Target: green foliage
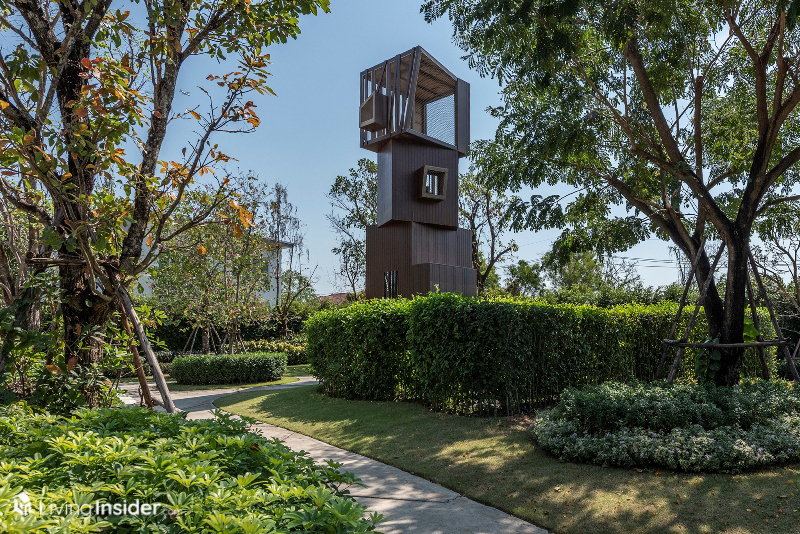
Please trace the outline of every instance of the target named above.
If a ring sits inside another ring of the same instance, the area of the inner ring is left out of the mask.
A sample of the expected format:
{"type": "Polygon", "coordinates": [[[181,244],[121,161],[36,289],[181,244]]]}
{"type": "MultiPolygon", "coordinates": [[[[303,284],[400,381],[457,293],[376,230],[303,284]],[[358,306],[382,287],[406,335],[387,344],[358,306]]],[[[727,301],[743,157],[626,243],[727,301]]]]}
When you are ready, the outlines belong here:
{"type": "Polygon", "coordinates": [[[180,417],[137,408],[114,410],[81,410],[70,419],[36,412],[20,404],[0,408],[0,531],[35,533],[112,531],[117,533],[150,532],[176,533],[191,532],[267,533],[274,532],[365,532],[373,530],[378,517],[365,518],[365,509],[348,497],[348,487],[360,484],[351,474],[337,472],[341,464],[315,465],[306,453],[293,452],[276,440],[267,440],[246,431],[246,423],[226,416],[210,421],[187,421],[180,417]],[[160,505],[157,515],[85,516],[80,513],[48,514],[51,505],[62,508],[67,504],[136,502],[160,505]],[[30,497],[32,514],[22,517],[13,511],[13,499],[23,490],[30,497]],[[40,504],[45,513],[38,514],[40,504]]]}
{"type": "Polygon", "coordinates": [[[307,347],[305,343],[295,343],[283,341],[253,340],[243,342],[247,352],[261,352],[284,353],[287,358],[287,365],[299,365],[307,363],[306,352],[307,347]]]}
{"type": "MultiPolygon", "coordinates": [[[[607,285],[596,289],[578,288],[565,288],[545,290],[539,294],[539,299],[553,305],[559,304],[588,305],[606,308],[629,304],[653,305],[668,301],[677,304],[680,300],[683,289],[678,283],[660,287],[646,287],[640,284],[617,288],[607,285]]],[[[696,291],[689,295],[687,302],[696,302],[696,291]]]]}
{"type": "Polygon", "coordinates": [[[400,298],[358,302],[348,307],[321,311],[310,318],[305,325],[308,338],[307,355],[313,375],[319,378],[322,391],[332,396],[377,400],[391,400],[409,393],[405,390],[410,386],[410,367],[406,339],[409,327],[408,319],[411,302],[400,298]]]}
{"type": "Polygon", "coordinates": [[[800,418],[796,415],[800,407],[800,392],[795,384],[784,381],[745,380],[739,385],[729,388],[686,382],[667,383],[611,382],[579,389],[568,388],[562,393],[558,405],[551,411],[538,413],[533,430],[539,445],[562,460],[624,466],[639,465],[658,465],[685,471],[736,471],[779,463],[800,460],[800,418]]]}
{"type": "Polygon", "coordinates": [[[348,176],[338,175],[327,194],[334,212],[327,216],[332,228],[337,233],[337,244],[331,251],[338,256],[340,261],[337,274],[347,286],[353,296],[357,296],[360,289],[363,291],[366,261],[366,228],[377,221],[377,164],[369,159],[363,158],[358,161],[358,168],[350,168],[348,176]]]}
{"type": "Polygon", "coordinates": [[[32,391],[30,395],[24,398],[31,404],[38,406],[55,413],[64,414],[69,414],[80,408],[88,406],[110,407],[120,404],[116,391],[110,382],[97,365],[69,369],[67,365],[61,363],[60,365],[38,366],[32,391]]]}
{"type": "MultiPolygon", "coordinates": [[[[329,11],[329,0],[292,0],[284,2],[148,2],[92,1],[74,5],[67,17],[51,16],[42,3],[21,4],[0,0],[0,40],[11,44],[0,51],[0,112],[0,168],[3,184],[0,193],[6,236],[0,236],[0,270],[3,274],[3,301],[13,301],[14,335],[24,330],[25,314],[45,303],[44,293],[25,289],[23,284],[46,265],[29,260],[70,259],[53,270],[52,288],[61,291],[61,304],[40,330],[58,333],[59,348],[68,361],[75,357],[80,368],[97,362],[116,303],[117,287],[132,284],[160,253],[180,247],[199,251],[203,243],[178,241],[181,235],[203,224],[214,208],[223,205],[235,209],[239,218],[228,226],[235,232],[248,228],[248,213],[237,204],[240,192],[228,182],[230,157],[217,145],[217,133],[249,133],[261,123],[255,111],[257,95],[274,94],[268,83],[266,46],[298,37],[300,16],[329,11]],[[174,97],[199,86],[205,97],[175,103],[174,97]],[[20,210],[28,221],[21,226],[11,220],[10,206],[20,210]],[[182,205],[201,197],[194,213],[179,213],[182,205]],[[12,234],[25,237],[25,248],[16,248],[12,234]],[[160,152],[166,142],[175,161],[160,152]],[[199,58],[213,59],[208,73],[199,58]],[[228,65],[232,72],[219,72],[219,65],[228,65]],[[174,129],[166,126],[178,122],[187,126],[174,129]]],[[[0,374],[9,351],[6,342],[0,353],[0,374]]]]}
{"type": "Polygon", "coordinates": [[[541,269],[540,265],[536,263],[530,263],[524,260],[518,260],[517,264],[512,264],[507,268],[508,272],[507,288],[505,289],[513,296],[535,296],[544,290],[544,282],[540,273],[541,269]]]}
{"type": "MultiPolygon", "coordinates": [[[[454,40],[481,74],[499,78],[503,103],[489,111],[500,122],[494,139],[471,143],[471,158],[497,190],[539,189],[559,185],[550,196],[535,195],[511,204],[512,228],[561,230],[552,252],[563,259],[571,253],[592,250],[604,257],[653,237],[672,241],[690,261],[702,258],[697,277],[706,279],[708,259],[699,254],[701,239],[720,239],[729,253],[725,294],[711,284],[706,295],[712,330],[724,344],[742,342],[742,323],[747,283],[747,257],[754,232],[784,204],[798,199],[793,193],[800,181],[800,154],[796,132],[800,126],[799,100],[785,97],[800,92],[798,64],[784,63],[782,49],[797,55],[800,32],[795,25],[797,1],[749,0],[732,5],[726,2],[550,0],[427,0],[422,8],[427,20],[448,16],[454,25],[454,40]]],[[[742,351],[724,349],[715,381],[728,386],[738,382],[742,351]]]]}
{"type": "MultiPolygon", "coordinates": [[[[669,337],[677,306],[670,302],[651,306],[633,305],[605,309],[588,306],[551,305],[535,300],[494,299],[488,300],[464,298],[454,294],[432,294],[412,300],[372,301],[317,314],[307,322],[309,363],[328,394],[350,398],[387,399],[412,396],[435,408],[463,413],[517,413],[531,406],[553,403],[564,388],[613,380],[653,380],[662,354],[662,340],[669,337]]],[[[680,376],[694,378],[696,351],[687,350],[680,369],[680,376]]],[[[743,372],[747,376],[757,376],[761,365],[754,350],[748,350],[743,372]]],[[[690,340],[702,341],[706,326],[701,313],[690,340]]],[[[774,352],[768,352],[773,372],[775,367],[774,352]]],[[[683,328],[689,313],[683,313],[683,328]]]]}
{"type": "Polygon", "coordinates": [[[178,357],[172,363],[172,376],[178,384],[197,385],[243,383],[263,382],[280,380],[285,372],[287,363],[286,354],[258,352],[254,353],[227,355],[195,355],[178,357]]]}
{"type": "Polygon", "coordinates": [[[271,272],[280,270],[277,264],[281,245],[275,238],[278,230],[269,219],[273,190],[253,176],[241,176],[232,180],[230,185],[236,192],[235,200],[220,204],[206,191],[189,194],[175,211],[169,227],[170,231],[190,225],[197,212],[209,211],[205,224],[191,227],[162,249],[157,261],[149,270],[153,290],[151,300],[159,307],[196,326],[208,327],[212,325],[221,330],[243,323],[253,323],[263,319],[268,312],[268,305],[263,298],[264,293],[275,288],[276,281],[271,272]]]}
{"type": "MultiPolygon", "coordinates": [[[[677,306],[669,302],[651,306],[633,305],[605,309],[587,306],[545,305],[540,302],[499,299],[483,301],[444,294],[431,296],[413,301],[410,319],[409,344],[417,392],[424,401],[438,408],[464,412],[486,412],[517,413],[526,406],[551,403],[565,387],[602,382],[606,380],[654,380],[662,349],[662,340],[668,338],[677,306]]],[[[687,351],[680,370],[682,376],[693,378],[695,352],[687,351]]],[[[754,351],[749,351],[744,370],[745,375],[756,376],[760,367],[754,351]]],[[[699,316],[691,339],[699,338],[707,327],[699,316]]]]}
{"type": "MultiPolygon", "coordinates": [[[[148,335],[160,341],[169,351],[178,352],[189,349],[187,343],[194,330],[191,322],[180,317],[172,315],[168,320],[154,328],[148,330],[148,335]]],[[[284,335],[284,326],[281,320],[273,316],[268,316],[258,321],[239,325],[239,331],[243,341],[274,340],[281,340],[284,335]]],[[[287,324],[290,331],[296,333],[302,331],[304,323],[309,314],[290,314],[287,318],[287,324]]],[[[194,350],[196,351],[201,344],[201,333],[197,333],[194,350]]]]}

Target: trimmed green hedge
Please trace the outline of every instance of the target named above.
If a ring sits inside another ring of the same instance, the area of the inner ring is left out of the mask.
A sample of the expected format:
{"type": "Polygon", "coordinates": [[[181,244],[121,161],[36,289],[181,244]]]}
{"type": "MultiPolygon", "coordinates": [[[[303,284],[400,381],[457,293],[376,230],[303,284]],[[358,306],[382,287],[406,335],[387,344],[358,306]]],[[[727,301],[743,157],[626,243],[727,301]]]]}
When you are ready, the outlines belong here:
{"type": "Polygon", "coordinates": [[[346,533],[372,532],[380,516],[370,515],[348,495],[348,488],[360,485],[352,474],[338,472],[339,464],[316,465],[305,452],[293,452],[277,440],[269,440],[246,431],[248,422],[221,415],[216,420],[188,421],[181,417],[138,408],[81,410],[66,417],[37,412],[20,403],[10,406],[0,406],[0,532],[45,534],[54,532],[177,533],[333,532],[346,533]],[[90,513],[89,503],[130,504],[157,506],[157,514],[101,515],[90,513]],[[30,500],[30,513],[24,516],[15,511],[15,499],[24,491],[30,500]]]}
{"type": "Polygon", "coordinates": [[[306,322],[306,332],[308,337],[307,356],[314,376],[319,378],[322,391],[332,396],[377,400],[391,400],[404,393],[404,389],[410,385],[410,370],[406,342],[410,301],[401,299],[362,301],[346,308],[323,310],[314,315],[306,322]]]}
{"type": "Polygon", "coordinates": [[[288,365],[299,365],[308,363],[306,355],[306,344],[283,341],[257,340],[252,340],[243,342],[247,352],[280,352],[286,354],[288,365]]]}
{"type": "Polygon", "coordinates": [[[285,372],[287,362],[286,355],[281,353],[248,353],[244,354],[224,355],[209,354],[205,355],[178,356],[172,363],[172,371],[171,376],[180,384],[195,385],[249,383],[280,380],[285,372]]]}
{"type": "MultiPolygon", "coordinates": [[[[328,394],[350,398],[383,399],[414,397],[437,409],[466,413],[517,413],[526,408],[553,403],[564,388],[613,380],[653,380],[662,352],[662,340],[668,337],[677,307],[673,302],[650,306],[632,305],[606,309],[589,306],[548,305],[538,301],[507,299],[484,300],[465,298],[452,294],[433,294],[411,300],[371,301],[315,314],[307,324],[309,361],[328,394]]],[[[757,376],[761,368],[755,351],[748,351],[742,375],[757,376]]],[[[695,351],[688,350],[679,374],[687,379],[694,376],[695,351]]],[[[707,327],[701,313],[691,340],[703,341],[707,327]]]]}

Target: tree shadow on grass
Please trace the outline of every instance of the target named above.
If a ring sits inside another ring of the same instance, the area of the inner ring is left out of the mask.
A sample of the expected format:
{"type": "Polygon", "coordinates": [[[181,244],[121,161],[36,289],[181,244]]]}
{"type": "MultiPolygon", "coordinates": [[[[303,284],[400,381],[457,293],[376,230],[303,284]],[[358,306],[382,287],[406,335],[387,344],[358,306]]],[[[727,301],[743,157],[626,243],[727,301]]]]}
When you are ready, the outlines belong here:
{"type": "Polygon", "coordinates": [[[537,448],[521,419],[465,417],[432,412],[417,404],[357,401],[330,398],[317,393],[315,386],[276,391],[239,393],[216,401],[218,407],[269,422],[364,455],[426,478],[478,501],[503,510],[555,532],[725,532],[729,533],[800,532],[800,497],[794,489],[800,482],[800,464],[735,475],[678,473],[662,469],[621,469],[560,462],[537,448]]]}

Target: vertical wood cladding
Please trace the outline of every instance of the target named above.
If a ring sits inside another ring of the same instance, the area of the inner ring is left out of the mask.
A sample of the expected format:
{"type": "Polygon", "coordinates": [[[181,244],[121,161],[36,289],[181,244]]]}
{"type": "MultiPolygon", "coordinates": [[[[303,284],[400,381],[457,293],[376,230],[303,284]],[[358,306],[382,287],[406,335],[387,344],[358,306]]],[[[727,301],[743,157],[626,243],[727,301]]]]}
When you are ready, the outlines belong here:
{"type": "Polygon", "coordinates": [[[457,150],[461,156],[467,154],[470,138],[470,87],[468,83],[460,79],[457,81],[456,98],[456,108],[457,112],[456,119],[456,142],[457,150]]]}
{"type": "Polygon", "coordinates": [[[411,138],[407,139],[397,138],[389,141],[378,154],[378,194],[379,198],[377,224],[382,225],[391,221],[411,221],[436,225],[455,229],[458,225],[458,153],[454,150],[427,144],[411,138]],[[422,180],[421,171],[426,165],[448,169],[445,200],[434,200],[421,198],[422,180]]]}
{"type": "Polygon", "coordinates": [[[468,296],[477,295],[477,273],[471,266],[471,231],[458,228],[458,159],[466,154],[469,143],[469,84],[456,78],[419,46],[361,73],[360,103],[364,104],[376,92],[386,103],[386,126],[381,129],[367,125],[361,129],[361,146],[378,153],[378,203],[377,224],[366,228],[366,298],[384,298],[385,273],[397,271],[397,294],[406,297],[433,291],[456,292],[468,296]],[[446,170],[446,184],[443,198],[423,198],[423,170],[426,166],[446,170]],[[446,99],[449,109],[428,106],[446,99]],[[435,136],[447,132],[447,141],[435,136]]]}
{"type": "Polygon", "coordinates": [[[398,295],[406,297],[438,290],[444,292],[454,292],[469,296],[477,296],[477,273],[471,266],[471,231],[464,229],[452,230],[415,222],[393,222],[380,226],[374,225],[367,228],[366,240],[367,258],[367,269],[365,293],[367,298],[382,298],[384,294],[384,272],[398,271],[398,295]]]}

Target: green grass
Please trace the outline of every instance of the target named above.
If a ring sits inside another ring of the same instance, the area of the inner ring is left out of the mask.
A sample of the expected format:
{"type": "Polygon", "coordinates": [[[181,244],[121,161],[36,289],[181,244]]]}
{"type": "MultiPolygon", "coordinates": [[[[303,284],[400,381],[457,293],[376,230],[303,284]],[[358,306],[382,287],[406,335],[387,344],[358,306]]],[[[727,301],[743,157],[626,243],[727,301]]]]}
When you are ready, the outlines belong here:
{"type": "Polygon", "coordinates": [[[282,379],[275,381],[241,384],[221,384],[199,385],[190,385],[178,384],[172,380],[167,382],[170,391],[193,391],[218,389],[235,388],[243,389],[257,387],[286,384],[298,381],[296,377],[284,376],[282,379]]]}
{"type": "Polygon", "coordinates": [[[794,465],[738,475],[677,473],[663,470],[618,469],[560,462],[539,450],[532,442],[526,418],[490,418],[462,417],[433,412],[412,403],[349,401],[319,395],[314,386],[264,392],[242,392],[215,401],[219,408],[281,426],[384,462],[443,485],[465,495],[559,533],[702,532],[748,533],[800,531],[800,466],[794,465]]]}
{"type": "Polygon", "coordinates": [[[311,376],[311,369],[309,364],[302,364],[300,365],[288,366],[284,377],[290,377],[311,376]]]}
{"type": "MultiPolygon", "coordinates": [[[[164,375],[170,391],[187,391],[219,389],[230,388],[238,388],[242,389],[256,387],[278,385],[292,383],[298,381],[298,377],[311,375],[310,365],[306,364],[300,365],[288,366],[286,371],[282,379],[277,381],[242,384],[204,385],[181,385],[172,380],[170,375],[164,375]]],[[[122,384],[127,383],[138,382],[138,378],[124,379],[119,382],[122,384]]],[[[147,379],[151,386],[155,384],[152,376],[148,376],[147,379]]]]}

